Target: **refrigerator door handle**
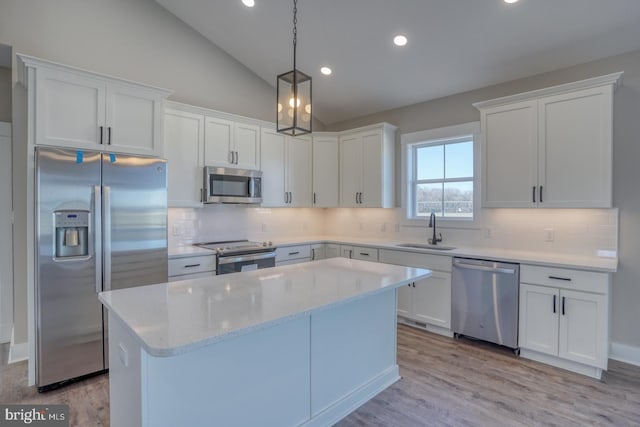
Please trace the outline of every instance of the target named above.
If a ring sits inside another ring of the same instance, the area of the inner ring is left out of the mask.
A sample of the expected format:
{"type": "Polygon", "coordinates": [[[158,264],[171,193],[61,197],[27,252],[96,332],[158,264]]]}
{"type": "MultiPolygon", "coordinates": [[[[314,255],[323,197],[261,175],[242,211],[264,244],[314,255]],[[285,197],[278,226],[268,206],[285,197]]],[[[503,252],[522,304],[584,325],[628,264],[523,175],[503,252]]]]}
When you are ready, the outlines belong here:
{"type": "Polygon", "coordinates": [[[111,228],[111,203],[110,196],[111,188],[108,186],[103,186],[103,241],[103,257],[104,283],[103,290],[106,291],[111,290],[111,236],[110,232],[111,228]]]}
{"type": "Polygon", "coordinates": [[[95,277],[95,284],[96,292],[98,293],[102,291],[102,231],[101,227],[102,219],[102,203],[101,186],[95,184],[94,189],[94,203],[93,212],[94,218],[93,231],[94,235],[95,269],[96,272],[95,277]]]}

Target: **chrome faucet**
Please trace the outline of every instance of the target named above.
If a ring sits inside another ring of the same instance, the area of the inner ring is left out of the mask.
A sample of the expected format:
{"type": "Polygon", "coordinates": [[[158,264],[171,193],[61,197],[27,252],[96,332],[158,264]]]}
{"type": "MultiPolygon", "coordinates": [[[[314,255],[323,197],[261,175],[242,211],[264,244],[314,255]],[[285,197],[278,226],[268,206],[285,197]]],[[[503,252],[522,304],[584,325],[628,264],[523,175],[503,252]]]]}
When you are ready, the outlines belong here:
{"type": "Polygon", "coordinates": [[[443,238],[441,233],[438,233],[440,237],[436,237],[436,216],[434,212],[431,212],[430,217],[428,228],[433,228],[433,234],[431,239],[428,239],[429,243],[433,245],[437,245],[438,242],[442,242],[443,238]]]}

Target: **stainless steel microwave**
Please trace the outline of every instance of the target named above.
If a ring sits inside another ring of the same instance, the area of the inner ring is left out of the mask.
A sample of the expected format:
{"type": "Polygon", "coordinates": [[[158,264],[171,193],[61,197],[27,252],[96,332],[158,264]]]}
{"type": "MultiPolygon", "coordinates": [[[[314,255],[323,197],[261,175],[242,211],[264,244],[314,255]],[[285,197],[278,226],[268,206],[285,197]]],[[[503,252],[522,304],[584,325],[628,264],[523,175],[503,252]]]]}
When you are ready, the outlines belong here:
{"type": "Polygon", "coordinates": [[[204,203],[256,204],[262,203],[262,172],[257,170],[235,169],[231,168],[204,166],[204,203]]]}

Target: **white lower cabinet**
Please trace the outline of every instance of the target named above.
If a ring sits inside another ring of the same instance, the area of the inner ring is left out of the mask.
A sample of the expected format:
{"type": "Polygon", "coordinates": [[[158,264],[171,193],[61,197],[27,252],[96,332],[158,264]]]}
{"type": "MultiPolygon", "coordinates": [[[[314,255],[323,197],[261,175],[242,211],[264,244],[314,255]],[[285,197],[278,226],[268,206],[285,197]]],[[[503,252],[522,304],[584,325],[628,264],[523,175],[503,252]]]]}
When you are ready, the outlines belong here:
{"type": "Polygon", "coordinates": [[[312,252],[311,251],[311,245],[305,245],[288,246],[280,247],[276,248],[276,266],[286,265],[299,263],[311,261],[312,252]]]}
{"type": "Polygon", "coordinates": [[[326,245],[322,243],[318,244],[312,244],[311,247],[311,259],[312,261],[319,260],[327,258],[326,253],[326,245]]]}
{"type": "Polygon", "coordinates": [[[170,257],[168,261],[168,282],[214,276],[216,275],[216,263],[214,254],[202,254],[183,257],[170,257]]]}
{"type": "Polygon", "coordinates": [[[341,255],[341,246],[338,244],[334,244],[328,243],[326,244],[325,245],[325,258],[329,258],[340,257],[341,255]]]}
{"type": "Polygon", "coordinates": [[[378,262],[378,249],[374,248],[356,246],[340,245],[341,256],[346,258],[378,262]]]}
{"type": "Polygon", "coordinates": [[[379,250],[379,261],[392,264],[432,269],[432,276],[426,279],[420,280],[398,289],[397,302],[398,300],[397,314],[411,325],[421,327],[436,333],[452,337],[451,326],[451,257],[446,256],[423,254],[389,250],[379,250]]]}
{"type": "Polygon", "coordinates": [[[521,266],[519,341],[522,356],[595,377],[600,378],[602,370],[606,370],[608,359],[609,278],[609,274],[541,267],[521,266]]]}

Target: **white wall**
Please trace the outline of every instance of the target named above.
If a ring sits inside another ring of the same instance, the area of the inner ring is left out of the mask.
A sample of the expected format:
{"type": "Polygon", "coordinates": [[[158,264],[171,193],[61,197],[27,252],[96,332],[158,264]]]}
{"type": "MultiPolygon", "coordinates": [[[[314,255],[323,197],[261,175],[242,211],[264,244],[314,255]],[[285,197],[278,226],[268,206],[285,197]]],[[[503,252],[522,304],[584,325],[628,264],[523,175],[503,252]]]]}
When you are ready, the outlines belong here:
{"type": "Polygon", "coordinates": [[[637,354],[640,358],[640,330],[638,323],[640,312],[640,200],[638,194],[640,146],[640,50],[601,60],[527,78],[380,113],[333,125],[328,130],[340,130],[385,121],[398,126],[397,150],[398,172],[400,155],[399,134],[469,122],[479,120],[479,113],[471,103],[620,71],[624,71],[623,86],[618,89],[614,98],[614,204],[619,210],[619,268],[613,277],[612,296],[613,300],[611,341],[638,349],[637,354]]]}
{"type": "Polygon", "coordinates": [[[225,205],[207,205],[200,209],[176,208],[169,209],[168,222],[168,234],[169,246],[191,245],[192,243],[244,239],[260,241],[280,241],[288,239],[322,234],[324,230],[324,209],[290,208],[256,208],[243,206],[225,205]]]}

